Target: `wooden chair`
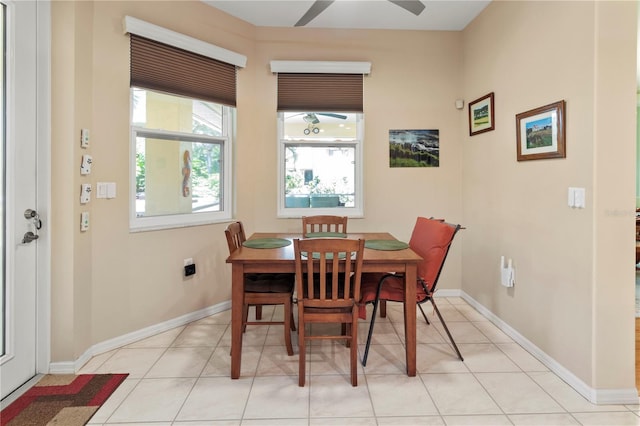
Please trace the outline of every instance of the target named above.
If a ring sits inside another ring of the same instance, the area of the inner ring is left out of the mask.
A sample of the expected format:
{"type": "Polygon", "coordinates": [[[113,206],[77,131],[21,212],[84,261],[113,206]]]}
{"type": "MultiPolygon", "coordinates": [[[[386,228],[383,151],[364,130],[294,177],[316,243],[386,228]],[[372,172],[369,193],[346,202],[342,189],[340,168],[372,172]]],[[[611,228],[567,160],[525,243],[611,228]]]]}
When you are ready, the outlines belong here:
{"type": "MultiPolygon", "coordinates": [[[[291,332],[296,330],[293,314],[292,305],[295,275],[284,273],[260,273],[258,274],[245,274],[244,283],[243,326],[243,332],[247,325],[273,325],[282,324],[284,328],[284,337],[288,355],[294,355],[291,340],[291,332]],[[260,314],[262,305],[284,305],[284,321],[248,321],[248,309],[251,305],[256,307],[256,320],[262,319],[260,314]]],[[[246,239],[246,237],[242,223],[238,221],[228,225],[225,232],[230,254],[239,248],[246,239]]]]}
{"type": "Polygon", "coordinates": [[[299,378],[299,386],[305,386],[306,341],[317,339],[345,339],[350,349],[351,381],[352,386],[357,386],[357,360],[358,300],[360,300],[360,285],[364,246],[364,240],[358,240],[338,238],[321,238],[317,239],[294,239],[294,245],[296,272],[296,286],[298,310],[299,378]],[[340,335],[306,335],[306,323],[333,323],[346,325],[340,335]]]}
{"type": "Polygon", "coordinates": [[[302,216],[303,237],[306,238],[314,235],[311,234],[316,234],[316,236],[328,236],[326,237],[338,236],[334,234],[347,234],[347,224],[348,216],[318,215],[314,216],[302,216]]]}
{"type": "MultiPolygon", "coordinates": [[[[416,287],[416,294],[418,306],[425,320],[429,325],[429,322],[421,304],[430,300],[460,360],[464,360],[436,304],[433,296],[436,289],[436,285],[454,237],[462,227],[458,225],[451,225],[440,219],[418,217],[409,242],[410,248],[424,259],[418,266],[416,287]]],[[[373,332],[378,305],[384,305],[387,301],[404,302],[404,276],[400,274],[367,273],[362,275],[362,297],[360,303],[362,311],[365,304],[373,302],[374,306],[362,363],[366,365],[367,358],[373,332]]],[[[387,312],[381,311],[381,317],[385,316],[387,312]]]]}

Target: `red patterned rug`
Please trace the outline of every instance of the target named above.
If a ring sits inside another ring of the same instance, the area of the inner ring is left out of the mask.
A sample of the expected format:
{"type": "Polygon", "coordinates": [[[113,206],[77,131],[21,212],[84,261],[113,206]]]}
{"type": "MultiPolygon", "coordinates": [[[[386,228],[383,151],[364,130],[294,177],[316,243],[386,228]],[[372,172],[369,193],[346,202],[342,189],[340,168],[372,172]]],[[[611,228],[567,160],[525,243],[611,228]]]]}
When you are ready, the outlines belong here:
{"type": "Polygon", "coordinates": [[[82,375],[46,375],[34,386],[0,412],[0,426],[16,426],[61,425],[68,426],[85,425],[93,415],[129,374],[84,374],[82,375]]]}

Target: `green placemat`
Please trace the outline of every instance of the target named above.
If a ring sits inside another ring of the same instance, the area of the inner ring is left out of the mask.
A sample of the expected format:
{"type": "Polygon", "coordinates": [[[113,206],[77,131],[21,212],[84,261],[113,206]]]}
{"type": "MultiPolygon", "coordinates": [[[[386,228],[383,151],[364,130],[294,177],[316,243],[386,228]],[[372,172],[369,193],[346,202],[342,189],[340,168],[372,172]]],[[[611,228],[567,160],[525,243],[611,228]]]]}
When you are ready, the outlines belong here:
{"type": "Polygon", "coordinates": [[[305,238],[314,238],[327,237],[342,238],[346,238],[348,234],[336,232],[314,232],[312,233],[308,233],[305,238]]]}
{"type": "Polygon", "coordinates": [[[259,238],[247,240],[243,242],[243,246],[251,248],[267,249],[270,248],[279,248],[287,246],[291,244],[290,240],[279,238],[259,238]]]}
{"type": "Polygon", "coordinates": [[[410,246],[406,243],[398,240],[365,240],[365,248],[388,251],[395,250],[400,250],[408,248],[410,246]]]}

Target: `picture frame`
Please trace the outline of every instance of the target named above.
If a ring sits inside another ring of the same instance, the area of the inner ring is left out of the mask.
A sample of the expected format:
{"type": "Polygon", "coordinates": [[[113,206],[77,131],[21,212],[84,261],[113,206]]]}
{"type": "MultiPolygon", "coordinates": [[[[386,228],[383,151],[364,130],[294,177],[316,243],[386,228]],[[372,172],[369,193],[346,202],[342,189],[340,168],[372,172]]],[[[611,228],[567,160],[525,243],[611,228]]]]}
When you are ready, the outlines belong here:
{"type": "Polygon", "coordinates": [[[469,134],[472,136],[482,133],[494,130],[495,128],[494,99],[494,91],[469,103],[468,107],[469,117],[469,134]]]}
{"type": "Polygon", "coordinates": [[[522,161],[543,159],[566,158],[565,117],[565,101],[561,100],[550,104],[527,111],[516,115],[517,157],[517,161],[522,161]]]}
{"type": "Polygon", "coordinates": [[[389,165],[391,168],[402,167],[439,167],[440,161],[440,148],[439,129],[389,129],[389,165]]]}

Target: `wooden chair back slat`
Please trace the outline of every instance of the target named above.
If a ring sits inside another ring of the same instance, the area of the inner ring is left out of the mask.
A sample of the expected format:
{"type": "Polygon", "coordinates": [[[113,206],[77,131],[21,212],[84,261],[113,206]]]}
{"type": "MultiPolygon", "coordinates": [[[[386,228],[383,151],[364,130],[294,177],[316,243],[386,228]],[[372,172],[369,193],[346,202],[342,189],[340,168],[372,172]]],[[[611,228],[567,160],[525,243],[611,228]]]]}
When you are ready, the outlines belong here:
{"type": "Polygon", "coordinates": [[[303,237],[307,237],[311,233],[331,232],[347,234],[347,226],[348,216],[322,215],[316,215],[314,216],[302,216],[303,237]]]}

